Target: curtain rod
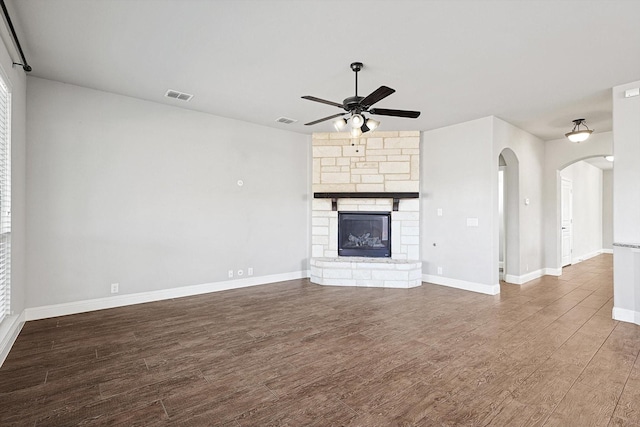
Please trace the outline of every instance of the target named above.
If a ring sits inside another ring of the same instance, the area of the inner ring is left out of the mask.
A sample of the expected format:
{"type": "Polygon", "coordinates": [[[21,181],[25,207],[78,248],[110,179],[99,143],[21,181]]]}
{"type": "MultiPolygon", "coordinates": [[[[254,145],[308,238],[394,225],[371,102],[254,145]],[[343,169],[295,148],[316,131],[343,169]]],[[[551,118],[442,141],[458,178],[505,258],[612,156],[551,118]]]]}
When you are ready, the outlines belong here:
{"type": "Polygon", "coordinates": [[[0,5],[2,8],[5,19],[8,26],[17,49],[22,59],[22,63],[18,63],[14,62],[13,64],[22,66],[23,70],[26,72],[32,71],[32,67],[28,65],[26,58],[22,49],[16,33],[5,4],[4,0],[0,0],[0,5]]]}

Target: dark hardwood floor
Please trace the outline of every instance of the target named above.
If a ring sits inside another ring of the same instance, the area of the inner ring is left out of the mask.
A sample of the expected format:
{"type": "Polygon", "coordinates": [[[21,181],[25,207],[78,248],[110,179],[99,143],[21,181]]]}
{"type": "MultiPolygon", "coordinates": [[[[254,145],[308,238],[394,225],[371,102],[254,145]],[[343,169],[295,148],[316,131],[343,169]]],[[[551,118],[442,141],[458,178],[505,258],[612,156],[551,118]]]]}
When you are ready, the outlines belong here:
{"type": "Polygon", "coordinates": [[[640,425],[640,326],[612,321],[612,255],[602,255],[565,269],[561,277],[545,277],[521,286],[501,284],[501,294],[494,297],[428,284],[410,290],[319,286],[300,280],[30,322],[25,325],[0,372],[0,425],[30,426],[113,425],[178,426],[402,426],[473,425],[517,426],[524,425],[569,426],[640,425]]]}

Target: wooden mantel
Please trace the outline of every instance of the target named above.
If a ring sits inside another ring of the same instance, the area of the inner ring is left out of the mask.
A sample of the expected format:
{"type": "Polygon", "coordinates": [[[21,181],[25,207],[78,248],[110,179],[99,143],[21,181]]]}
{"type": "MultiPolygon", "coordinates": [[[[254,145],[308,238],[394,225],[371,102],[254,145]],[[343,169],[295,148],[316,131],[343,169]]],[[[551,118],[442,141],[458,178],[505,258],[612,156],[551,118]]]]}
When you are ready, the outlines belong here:
{"type": "Polygon", "coordinates": [[[364,198],[373,199],[377,198],[384,199],[393,199],[393,211],[398,211],[399,199],[412,199],[419,198],[419,192],[333,192],[329,193],[325,192],[314,192],[314,198],[321,199],[332,199],[332,210],[337,212],[337,200],[341,198],[364,198]]]}

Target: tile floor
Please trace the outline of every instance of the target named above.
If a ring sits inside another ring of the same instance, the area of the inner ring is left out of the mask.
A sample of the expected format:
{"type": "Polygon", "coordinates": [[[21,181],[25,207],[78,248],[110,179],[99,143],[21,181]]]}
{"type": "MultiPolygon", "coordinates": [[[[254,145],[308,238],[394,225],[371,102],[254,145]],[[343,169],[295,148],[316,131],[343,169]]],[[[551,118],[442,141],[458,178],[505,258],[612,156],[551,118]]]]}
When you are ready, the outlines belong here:
{"type": "Polygon", "coordinates": [[[394,289],[323,287],[300,280],[30,322],[25,325],[0,372],[0,426],[142,425],[147,426],[398,426],[479,425],[510,426],[528,425],[571,426],[640,425],[640,326],[612,321],[612,255],[602,255],[564,269],[562,277],[544,277],[521,286],[501,284],[501,295],[489,296],[428,284],[412,289],[394,289]]]}

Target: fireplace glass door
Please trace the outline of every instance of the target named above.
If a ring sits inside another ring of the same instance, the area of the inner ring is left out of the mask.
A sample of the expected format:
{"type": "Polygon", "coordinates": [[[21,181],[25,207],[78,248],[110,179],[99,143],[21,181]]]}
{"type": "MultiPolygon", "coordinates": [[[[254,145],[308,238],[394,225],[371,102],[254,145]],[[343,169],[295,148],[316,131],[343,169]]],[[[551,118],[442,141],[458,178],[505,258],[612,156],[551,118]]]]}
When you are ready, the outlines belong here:
{"type": "Polygon", "coordinates": [[[390,212],[338,212],[338,256],[391,257],[391,216],[390,212]]]}

